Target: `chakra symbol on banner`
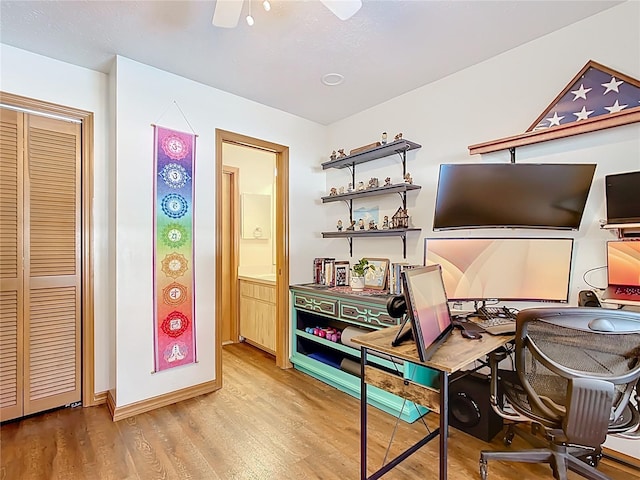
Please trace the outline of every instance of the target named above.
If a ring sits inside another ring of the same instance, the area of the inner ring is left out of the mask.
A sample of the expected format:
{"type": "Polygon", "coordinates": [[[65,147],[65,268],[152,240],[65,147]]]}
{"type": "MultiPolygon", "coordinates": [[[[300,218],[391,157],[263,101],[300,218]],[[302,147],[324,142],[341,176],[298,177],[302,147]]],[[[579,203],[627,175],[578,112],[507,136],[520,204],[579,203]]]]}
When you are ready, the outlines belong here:
{"type": "Polygon", "coordinates": [[[163,242],[168,246],[176,249],[182,247],[189,239],[189,232],[185,228],[185,227],[177,223],[170,223],[163,228],[161,235],[163,242]]]}
{"type": "Polygon", "coordinates": [[[189,319],[182,313],[177,311],[173,311],[165,318],[161,325],[161,328],[165,334],[169,336],[174,338],[178,337],[184,333],[187,329],[189,325],[189,319]]]}
{"type": "Polygon", "coordinates": [[[187,345],[183,342],[176,342],[171,344],[164,350],[163,355],[164,359],[171,364],[172,362],[184,359],[187,355],[188,351],[187,345]]]}
{"type": "Polygon", "coordinates": [[[178,189],[183,187],[191,178],[185,168],[178,164],[174,163],[169,164],[164,166],[159,174],[162,178],[166,185],[171,188],[178,189]]]}
{"type": "Polygon", "coordinates": [[[180,160],[187,156],[189,152],[189,147],[187,143],[180,137],[176,135],[169,135],[162,140],[162,148],[165,154],[171,158],[175,160],[180,160]]]}
{"type": "Polygon", "coordinates": [[[163,211],[168,217],[176,219],[180,218],[186,214],[188,209],[188,204],[184,197],[178,194],[172,193],[162,198],[161,205],[163,211]]]}
{"type": "Polygon", "coordinates": [[[163,290],[163,300],[165,304],[175,306],[179,305],[185,301],[187,297],[187,289],[184,285],[174,282],[166,286],[163,290]]]}
{"type": "Polygon", "coordinates": [[[184,255],[176,253],[172,253],[165,256],[165,257],[162,261],[162,272],[171,277],[176,278],[182,275],[187,271],[188,267],[188,262],[184,255]]]}

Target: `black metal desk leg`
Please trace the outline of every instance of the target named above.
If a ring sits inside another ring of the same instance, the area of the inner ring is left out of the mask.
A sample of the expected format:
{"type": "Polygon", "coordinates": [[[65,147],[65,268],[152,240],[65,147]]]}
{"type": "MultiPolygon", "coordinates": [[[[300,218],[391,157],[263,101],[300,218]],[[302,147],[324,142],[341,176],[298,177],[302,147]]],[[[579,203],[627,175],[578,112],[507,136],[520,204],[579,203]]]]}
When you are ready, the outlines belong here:
{"type": "Polygon", "coordinates": [[[449,374],[441,370],[440,375],[440,411],[439,434],[440,438],[439,465],[439,480],[447,480],[447,462],[448,440],[448,408],[449,374]]]}
{"type": "Polygon", "coordinates": [[[363,346],[361,349],[361,425],[360,429],[361,433],[361,474],[360,476],[361,480],[367,480],[367,391],[365,375],[365,369],[367,362],[367,348],[363,346]]]}

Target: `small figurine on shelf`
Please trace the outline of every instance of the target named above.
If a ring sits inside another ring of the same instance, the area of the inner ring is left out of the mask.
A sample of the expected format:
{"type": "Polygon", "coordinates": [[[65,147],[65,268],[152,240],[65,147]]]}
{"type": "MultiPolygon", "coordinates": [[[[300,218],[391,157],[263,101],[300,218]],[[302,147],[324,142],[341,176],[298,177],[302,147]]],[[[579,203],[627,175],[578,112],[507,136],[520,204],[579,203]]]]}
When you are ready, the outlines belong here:
{"type": "Polygon", "coordinates": [[[338,220],[337,223],[337,229],[338,231],[342,231],[343,229],[343,225],[342,220],[338,220]]]}
{"type": "Polygon", "coordinates": [[[362,191],[365,190],[365,186],[364,182],[360,181],[361,182],[358,182],[356,190],[358,191],[362,191]]]}
{"type": "Polygon", "coordinates": [[[385,182],[384,186],[390,186],[391,184],[391,179],[390,177],[386,177],[385,180],[385,182]]]}
{"type": "Polygon", "coordinates": [[[369,181],[367,188],[375,188],[379,187],[379,182],[378,178],[374,177],[372,177],[369,181]]]}
{"type": "Polygon", "coordinates": [[[333,150],[330,156],[330,160],[332,161],[336,160],[337,157],[336,152],[337,151],[333,150]]]}
{"type": "Polygon", "coordinates": [[[337,194],[337,189],[334,187],[333,186],[330,190],[330,194],[328,195],[332,196],[336,196],[337,194]]]}
{"type": "Polygon", "coordinates": [[[370,220],[369,223],[368,230],[378,230],[378,228],[374,221],[375,220],[370,220]]]}
{"type": "Polygon", "coordinates": [[[356,224],[355,220],[351,220],[350,223],[350,227],[349,225],[346,229],[347,231],[351,231],[355,230],[355,224],[356,224]]]}
{"type": "Polygon", "coordinates": [[[401,133],[396,134],[394,138],[395,141],[401,140],[403,136],[402,132],[399,132],[401,133]]]}
{"type": "Polygon", "coordinates": [[[338,152],[338,158],[342,158],[347,156],[344,151],[344,149],[339,149],[338,152]]]}
{"type": "Polygon", "coordinates": [[[383,145],[387,144],[387,132],[385,131],[386,132],[382,132],[381,143],[383,145]]]}
{"type": "Polygon", "coordinates": [[[381,229],[384,230],[388,230],[389,228],[389,218],[386,214],[383,219],[383,221],[381,229]]]}
{"type": "Polygon", "coordinates": [[[392,228],[408,228],[409,218],[407,210],[400,207],[392,217],[392,228]]]}
{"type": "Polygon", "coordinates": [[[363,219],[359,219],[358,222],[358,227],[360,230],[364,230],[365,228],[365,223],[363,219]]]}
{"type": "Polygon", "coordinates": [[[345,193],[345,191],[344,186],[340,186],[339,188],[338,186],[338,194],[340,194],[341,195],[345,193]]]}
{"type": "Polygon", "coordinates": [[[353,186],[354,185],[350,182],[348,183],[347,192],[352,192],[354,191],[353,186]]]}
{"type": "Polygon", "coordinates": [[[412,184],[413,182],[413,180],[410,174],[410,173],[407,172],[404,176],[404,179],[405,183],[412,184]]]}

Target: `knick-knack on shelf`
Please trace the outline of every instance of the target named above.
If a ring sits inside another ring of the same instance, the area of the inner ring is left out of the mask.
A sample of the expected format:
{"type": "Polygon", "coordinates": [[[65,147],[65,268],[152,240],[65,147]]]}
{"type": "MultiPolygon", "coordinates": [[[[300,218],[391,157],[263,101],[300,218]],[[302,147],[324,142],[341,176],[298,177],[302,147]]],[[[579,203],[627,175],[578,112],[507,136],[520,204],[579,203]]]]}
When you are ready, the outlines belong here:
{"type": "Polygon", "coordinates": [[[337,229],[338,231],[342,231],[343,229],[343,225],[342,220],[338,220],[337,223],[337,229]]]}
{"type": "Polygon", "coordinates": [[[383,145],[387,144],[387,132],[385,131],[386,132],[382,132],[381,143],[383,145]]]}

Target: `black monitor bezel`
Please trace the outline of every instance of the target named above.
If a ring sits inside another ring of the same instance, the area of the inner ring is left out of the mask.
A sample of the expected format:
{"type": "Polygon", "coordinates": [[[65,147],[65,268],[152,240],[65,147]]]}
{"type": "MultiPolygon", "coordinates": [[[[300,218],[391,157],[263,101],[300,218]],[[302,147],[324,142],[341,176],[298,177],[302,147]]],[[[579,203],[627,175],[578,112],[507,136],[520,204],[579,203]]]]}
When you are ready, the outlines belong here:
{"type": "MultiPolygon", "coordinates": [[[[619,196],[620,183],[612,185],[612,182],[624,182],[627,179],[631,178],[632,180],[636,178],[640,181],[640,171],[634,171],[622,173],[605,175],[605,205],[607,221],[607,224],[619,224],[640,223],[640,211],[637,212],[637,215],[629,216],[614,216],[612,211],[615,199],[611,197],[619,196]]],[[[615,205],[614,211],[620,207],[615,205]]],[[[637,195],[637,190],[632,193],[637,195]]]]}
{"type": "Polygon", "coordinates": [[[428,361],[439,347],[448,337],[454,329],[443,280],[441,266],[439,265],[429,265],[431,266],[418,267],[412,268],[401,272],[401,277],[405,299],[407,306],[407,312],[408,320],[411,325],[412,330],[419,357],[422,362],[428,361]],[[420,323],[414,316],[414,309],[415,301],[413,297],[413,290],[407,277],[433,272],[434,270],[438,271],[448,315],[449,323],[436,339],[428,345],[425,344],[424,337],[421,330],[420,323]]]}

